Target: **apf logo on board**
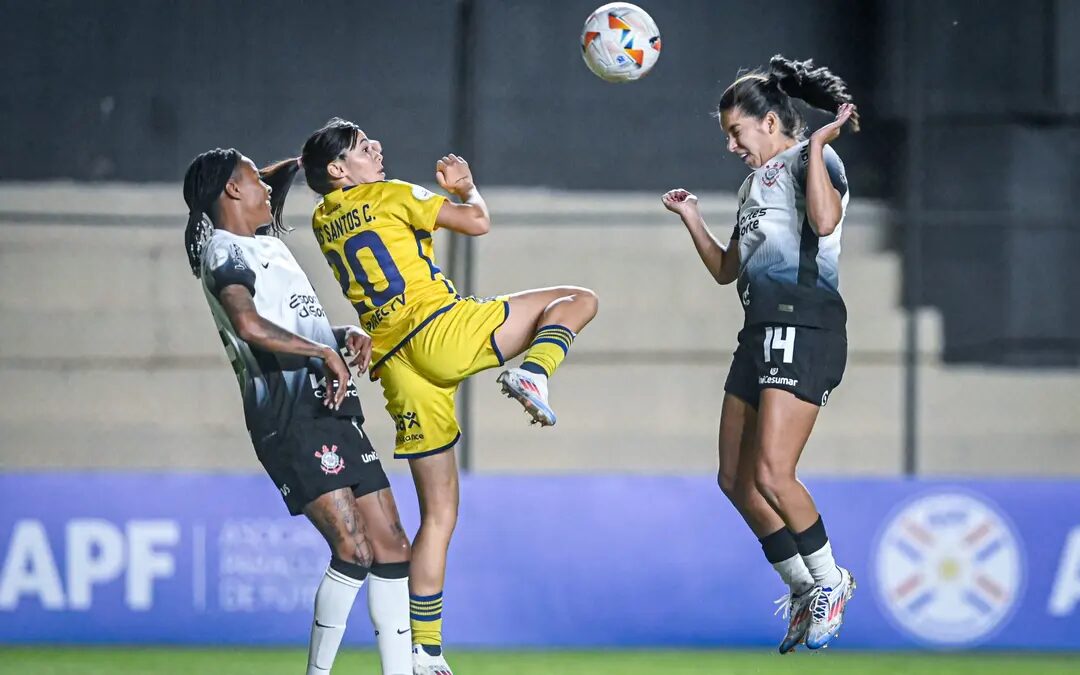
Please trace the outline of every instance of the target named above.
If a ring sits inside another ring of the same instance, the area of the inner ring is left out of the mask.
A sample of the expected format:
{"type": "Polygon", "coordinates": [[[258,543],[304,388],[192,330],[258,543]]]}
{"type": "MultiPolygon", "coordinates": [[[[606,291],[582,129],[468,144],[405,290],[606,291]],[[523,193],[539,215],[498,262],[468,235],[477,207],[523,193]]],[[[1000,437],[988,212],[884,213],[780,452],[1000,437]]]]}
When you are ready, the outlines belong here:
{"type": "Polygon", "coordinates": [[[941,646],[963,646],[979,642],[991,636],[1011,614],[1021,594],[1024,580],[1024,565],[1018,538],[1013,528],[990,502],[983,497],[964,491],[950,490],[921,495],[906,503],[886,523],[879,536],[875,562],[878,598],[887,617],[906,633],[923,642],[941,646]]]}

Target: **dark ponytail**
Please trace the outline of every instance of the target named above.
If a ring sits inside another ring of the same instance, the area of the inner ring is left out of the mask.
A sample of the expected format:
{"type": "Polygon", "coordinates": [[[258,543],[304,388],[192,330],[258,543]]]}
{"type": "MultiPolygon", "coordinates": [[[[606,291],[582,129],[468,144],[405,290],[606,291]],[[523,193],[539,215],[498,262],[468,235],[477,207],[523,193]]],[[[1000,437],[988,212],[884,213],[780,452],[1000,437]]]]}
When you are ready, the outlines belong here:
{"type": "Polygon", "coordinates": [[[196,277],[200,277],[202,251],[213,232],[213,209],[216,201],[234,172],[241,156],[238,150],[217,148],[199,155],[192,161],[185,174],[183,189],[183,196],[189,212],[185,233],[185,247],[192,272],[196,277]]]}
{"type": "Polygon", "coordinates": [[[340,158],[349,150],[356,146],[360,131],[357,124],[335,116],[308,138],[303,147],[301,161],[307,183],[311,190],[321,195],[325,195],[335,190],[327,170],[328,165],[335,160],[340,158]]]}
{"type": "Polygon", "coordinates": [[[270,227],[271,234],[279,236],[291,230],[283,223],[282,214],[285,200],[292,186],[296,175],[300,169],[300,158],[297,157],[279,161],[259,170],[260,179],[272,189],[270,198],[273,221],[270,227]]]}
{"type": "MultiPolygon", "coordinates": [[[[804,134],[806,126],[801,114],[794,105],[792,99],[799,99],[811,107],[835,114],[841,104],[850,103],[852,99],[845,82],[826,67],[815,67],[812,60],[800,61],[787,59],[781,55],[771,57],[767,72],[759,70],[741,76],[727,88],[721,98],[717,113],[737,107],[750,116],[760,119],[771,111],[777,115],[785,133],[794,138],[799,138],[804,134]]],[[[853,131],[859,131],[859,117],[856,111],[848,122],[853,131]]]]}
{"type": "MultiPolygon", "coordinates": [[[[836,114],[841,104],[853,102],[845,81],[825,67],[815,67],[811,58],[805,61],[789,60],[780,55],[775,55],[770,59],[769,76],[777,81],[781,90],[791,97],[799,99],[814,108],[836,114]]],[[[857,112],[851,116],[850,124],[853,131],[859,131],[859,120],[857,112]]]]}

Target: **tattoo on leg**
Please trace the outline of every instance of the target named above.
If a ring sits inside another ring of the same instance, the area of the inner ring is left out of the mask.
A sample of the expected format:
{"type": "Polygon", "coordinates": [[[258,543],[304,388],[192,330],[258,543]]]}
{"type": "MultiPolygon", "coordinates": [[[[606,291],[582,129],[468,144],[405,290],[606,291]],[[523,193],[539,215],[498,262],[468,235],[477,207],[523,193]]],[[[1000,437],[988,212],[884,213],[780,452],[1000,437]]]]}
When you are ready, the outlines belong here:
{"type": "Polygon", "coordinates": [[[370,566],[374,558],[373,550],[367,538],[367,532],[357,510],[351,491],[347,488],[330,493],[330,498],[314,505],[306,511],[308,517],[324,537],[334,554],[340,558],[365,566],[370,566]]]}

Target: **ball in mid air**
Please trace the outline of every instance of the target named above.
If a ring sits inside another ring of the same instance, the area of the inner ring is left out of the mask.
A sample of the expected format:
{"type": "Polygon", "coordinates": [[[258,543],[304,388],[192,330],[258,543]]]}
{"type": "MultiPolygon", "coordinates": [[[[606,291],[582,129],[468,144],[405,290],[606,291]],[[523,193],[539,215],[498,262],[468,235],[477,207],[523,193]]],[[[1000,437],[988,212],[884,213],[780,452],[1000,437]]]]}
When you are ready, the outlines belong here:
{"type": "Polygon", "coordinates": [[[636,5],[625,2],[614,2],[599,7],[586,19],[581,36],[582,56],[590,70],[599,77],[610,82],[628,82],[637,80],[646,75],[658,61],[661,47],[661,39],[657,26],[649,14],[636,5]]]}

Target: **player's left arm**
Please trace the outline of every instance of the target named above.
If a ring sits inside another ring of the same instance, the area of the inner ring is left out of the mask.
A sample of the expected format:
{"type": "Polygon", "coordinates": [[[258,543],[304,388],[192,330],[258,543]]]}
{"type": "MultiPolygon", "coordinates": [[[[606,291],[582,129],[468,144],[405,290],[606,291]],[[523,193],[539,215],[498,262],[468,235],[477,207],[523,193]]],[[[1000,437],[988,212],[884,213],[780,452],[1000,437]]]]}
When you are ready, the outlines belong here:
{"type": "Polygon", "coordinates": [[[359,373],[365,372],[370,364],[372,355],[372,341],[370,336],[358,326],[336,326],[332,329],[339,347],[343,345],[354,358],[348,364],[357,368],[359,373]]]}
{"type": "Polygon", "coordinates": [[[831,162],[826,159],[825,146],[838,138],[841,129],[855,112],[855,106],[851,104],[842,104],[834,120],[817,131],[811,136],[808,146],[808,163],[806,169],[806,183],[805,188],[807,217],[818,236],[829,236],[835,229],[843,216],[841,190],[846,191],[846,181],[839,167],[839,161],[833,156],[831,162]],[[840,186],[835,185],[840,180],[840,186]]]}
{"type": "Polygon", "coordinates": [[[441,206],[436,218],[436,225],[465,235],[478,236],[485,234],[490,230],[490,216],[486,203],[477,188],[467,162],[453,153],[439,160],[436,165],[436,179],[440,187],[459,199],[461,203],[446,201],[441,206]]]}

